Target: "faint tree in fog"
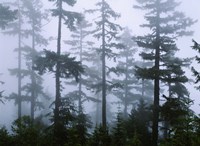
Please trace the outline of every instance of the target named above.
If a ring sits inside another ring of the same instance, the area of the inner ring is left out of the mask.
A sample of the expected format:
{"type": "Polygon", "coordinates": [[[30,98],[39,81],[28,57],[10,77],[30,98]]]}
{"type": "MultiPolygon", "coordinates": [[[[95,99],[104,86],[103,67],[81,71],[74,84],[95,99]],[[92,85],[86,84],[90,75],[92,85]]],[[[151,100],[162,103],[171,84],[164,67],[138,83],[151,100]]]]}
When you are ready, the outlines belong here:
{"type": "MultiPolygon", "coordinates": [[[[119,52],[119,57],[118,63],[116,68],[117,78],[119,79],[113,79],[113,82],[118,82],[124,86],[120,89],[115,90],[113,91],[114,95],[118,97],[122,103],[123,107],[124,105],[124,110],[123,115],[125,119],[128,117],[128,106],[133,104],[134,101],[136,101],[141,98],[144,98],[144,93],[145,93],[150,89],[146,86],[150,84],[146,84],[148,83],[143,80],[142,81],[143,83],[140,82],[140,81],[135,74],[135,65],[142,64],[144,63],[142,62],[140,62],[135,59],[136,54],[137,50],[137,45],[131,34],[129,29],[127,27],[124,31],[124,32],[120,37],[120,41],[124,46],[119,52]],[[145,90],[144,88],[144,83],[146,88],[145,90]]],[[[147,95],[149,96],[148,99],[150,96],[150,94],[147,95]]]]}
{"type": "Polygon", "coordinates": [[[139,69],[137,70],[141,76],[146,76],[146,78],[154,80],[154,100],[153,113],[153,117],[152,136],[153,146],[158,146],[158,133],[159,113],[159,109],[160,89],[160,85],[161,75],[165,73],[165,71],[161,71],[167,67],[163,67],[161,63],[163,59],[171,50],[175,50],[177,48],[175,42],[178,36],[189,35],[192,33],[186,30],[186,29],[194,23],[194,21],[188,18],[186,18],[184,14],[179,12],[175,11],[175,8],[180,4],[173,0],[169,0],[165,1],[161,0],[137,0],[138,4],[139,5],[134,7],[136,8],[147,11],[145,15],[145,19],[149,22],[140,26],[150,28],[151,32],[146,35],[138,37],[138,46],[147,48],[152,50],[149,52],[143,52],[141,55],[143,59],[148,60],[152,60],[155,64],[151,68],[139,69]]]}
{"type": "Polygon", "coordinates": [[[43,97],[47,98],[47,95],[44,93],[42,85],[43,80],[38,74],[37,75],[33,69],[32,71],[33,66],[33,62],[36,56],[38,56],[39,51],[36,51],[36,48],[47,45],[47,41],[41,34],[42,30],[42,22],[43,20],[47,21],[47,14],[41,11],[43,4],[39,1],[41,0],[31,0],[33,1],[26,0],[22,0],[22,2],[24,10],[24,15],[26,16],[27,20],[27,25],[31,25],[30,26],[31,29],[27,30],[27,34],[29,32],[32,41],[30,46],[25,46],[23,50],[21,50],[25,53],[27,69],[27,75],[30,76],[31,82],[32,83],[28,83],[21,88],[26,92],[27,96],[25,100],[30,101],[31,105],[31,119],[34,120],[34,114],[36,107],[42,108],[43,106],[41,102],[39,102],[39,96],[45,98],[43,97]]]}
{"type": "Polygon", "coordinates": [[[96,24],[96,29],[94,32],[94,37],[98,39],[99,41],[101,38],[101,45],[98,50],[99,54],[100,52],[100,56],[102,63],[102,81],[101,85],[102,89],[102,124],[104,131],[106,128],[106,121],[107,123],[106,116],[106,95],[107,95],[106,91],[110,88],[114,87],[116,85],[114,85],[106,79],[106,75],[108,72],[109,67],[107,66],[106,65],[106,58],[111,59],[116,59],[117,55],[113,50],[114,49],[120,48],[123,46],[122,45],[117,43],[116,40],[118,38],[118,34],[121,29],[120,25],[114,23],[112,22],[113,18],[114,20],[120,17],[120,15],[113,11],[109,5],[105,0],[102,0],[96,4],[97,8],[92,10],[88,10],[86,11],[92,13],[99,12],[101,16],[97,16],[97,18],[95,22],[96,24]],[[108,87],[108,83],[111,83],[110,87],[108,87]]]}
{"type": "Polygon", "coordinates": [[[9,24],[8,29],[6,32],[5,30],[5,34],[16,36],[17,36],[18,46],[15,50],[18,54],[18,67],[14,69],[10,69],[11,73],[11,74],[16,76],[18,80],[17,90],[18,90],[16,95],[16,93],[12,93],[9,98],[11,99],[15,99],[16,103],[18,106],[18,118],[21,118],[22,112],[22,80],[24,76],[23,77],[22,64],[22,46],[23,48],[22,40],[23,38],[27,38],[29,34],[27,33],[25,29],[22,28],[22,26],[24,23],[23,13],[23,9],[22,5],[21,0],[17,0],[14,2],[9,4],[13,7],[16,8],[18,13],[17,14],[17,20],[9,24]]]}
{"type": "MultiPolygon", "coordinates": [[[[89,28],[93,25],[84,19],[80,22],[81,23],[76,25],[76,30],[74,30],[71,36],[72,39],[67,41],[65,41],[65,43],[71,45],[72,47],[70,51],[72,53],[77,57],[79,57],[79,60],[84,67],[84,74],[80,76],[78,86],[78,90],[73,91],[68,94],[67,96],[75,98],[77,101],[78,99],[78,104],[79,110],[78,108],[79,113],[82,113],[83,111],[83,102],[88,101],[96,101],[98,100],[93,97],[89,96],[87,92],[89,92],[89,88],[91,88],[90,81],[89,80],[90,74],[94,71],[90,70],[91,66],[87,65],[93,62],[93,60],[89,60],[95,55],[93,49],[92,45],[93,47],[94,42],[89,41],[89,39],[87,39],[87,35],[88,37],[90,33],[89,28]]],[[[72,81],[72,84],[74,84],[74,81],[72,81]]],[[[94,80],[94,79],[95,78],[91,79],[94,80]]],[[[68,81],[67,84],[69,84],[68,81]]]]}
{"type": "Polygon", "coordinates": [[[31,103],[31,110],[30,110],[32,120],[34,119],[34,115],[35,107],[38,106],[41,108],[42,104],[39,102],[36,103],[37,96],[40,94],[45,96],[42,85],[42,78],[35,73],[32,69],[33,64],[32,63],[34,59],[38,52],[34,49],[42,45],[47,45],[47,41],[45,40],[41,34],[42,24],[43,19],[47,18],[43,12],[42,14],[42,3],[39,2],[41,1],[35,0],[31,1],[27,0],[22,0],[15,3],[11,4],[14,5],[18,2],[19,8],[18,12],[20,12],[18,15],[20,19],[20,21],[14,23],[9,26],[10,28],[11,29],[5,32],[7,34],[14,35],[18,34],[20,39],[18,41],[20,47],[21,45],[20,49],[18,49],[20,58],[19,63],[20,69],[19,67],[15,69],[10,69],[11,74],[15,75],[18,77],[20,76],[21,80],[20,80],[18,78],[18,84],[20,85],[20,89],[18,89],[18,95],[14,93],[10,95],[9,99],[14,99],[21,104],[21,102],[26,101],[30,101],[31,103]],[[21,81],[23,79],[27,77],[28,79],[30,76],[31,83],[27,83],[25,81],[23,86],[21,82],[21,81]],[[26,60],[22,60],[24,54],[26,60]],[[31,44],[28,43],[31,38],[31,44]],[[19,100],[18,101],[19,95],[21,95],[19,100]],[[27,67],[26,69],[25,67],[25,63],[27,67]]]}

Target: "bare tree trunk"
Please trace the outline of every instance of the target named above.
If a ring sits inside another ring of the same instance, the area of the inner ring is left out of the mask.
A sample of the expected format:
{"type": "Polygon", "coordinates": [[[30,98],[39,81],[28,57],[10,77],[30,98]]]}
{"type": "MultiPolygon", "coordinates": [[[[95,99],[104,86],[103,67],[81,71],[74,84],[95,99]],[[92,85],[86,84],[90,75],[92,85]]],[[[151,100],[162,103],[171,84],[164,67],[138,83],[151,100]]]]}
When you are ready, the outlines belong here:
{"type": "MultiPolygon", "coordinates": [[[[31,118],[33,122],[34,120],[34,116],[35,102],[36,98],[35,91],[35,87],[36,83],[34,75],[34,71],[32,69],[31,76],[31,82],[32,86],[31,89],[32,87],[31,92],[31,118]]],[[[35,50],[35,34],[34,27],[34,23],[33,21],[32,28],[32,49],[35,50]]],[[[32,67],[33,65],[33,58],[32,60],[32,67]]]]}
{"type": "Polygon", "coordinates": [[[22,55],[21,50],[21,15],[20,0],[18,0],[18,18],[19,20],[18,25],[19,29],[18,32],[19,30],[18,35],[18,100],[17,98],[18,102],[18,118],[21,118],[22,114],[21,115],[22,110],[21,103],[22,102],[21,99],[21,83],[22,79],[21,74],[21,53],[22,55]]]}
{"type": "Polygon", "coordinates": [[[125,120],[128,116],[127,112],[128,102],[127,100],[128,96],[128,83],[127,85],[128,79],[128,57],[126,54],[126,71],[125,84],[125,91],[124,104],[124,114],[125,120]]]}
{"type": "Polygon", "coordinates": [[[106,118],[106,87],[107,89],[106,84],[106,67],[105,54],[106,56],[105,51],[106,48],[105,43],[105,11],[104,13],[105,9],[104,7],[105,0],[102,0],[102,18],[103,22],[102,27],[102,123],[103,129],[106,129],[106,121],[107,123],[106,118]]]}
{"type": "MultiPolygon", "coordinates": [[[[61,100],[60,97],[61,99],[60,90],[60,63],[61,62],[57,61],[56,70],[55,78],[57,79],[55,79],[56,89],[55,105],[54,116],[55,132],[56,136],[57,134],[58,130],[57,126],[59,126],[60,115],[59,114],[59,108],[61,104],[61,100]]],[[[62,0],[60,0],[58,1],[59,5],[59,11],[58,26],[58,31],[57,46],[57,55],[60,56],[61,52],[61,31],[62,15],[62,0]]]]}
{"type": "Polygon", "coordinates": [[[160,13],[159,9],[160,5],[160,0],[157,0],[156,3],[157,8],[157,12],[156,29],[156,42],[155,47],[156,51],[155,56],[155,72],[154,89],[154,99],[153,116],[153,121],[152,134],[152,138],[153,146],[157,146],[158,144],[158,131],[159,115],[159,96],[160,94],[159,75],[160,77],[159,73],[160,67],[159,69],[160,59],[160,23],[159,21],[160,17],[160,13]]]}
{"type": "MultiPolygon", "coordinates": [[[[82,78],[80,74],[79,88],[79,94],[78,105],[79,109],[78,110],[80,115],[82,112],[82,100],[81,102],[82,98],[82,78]]],[[[82,65],[82,56],[83,42],[83,32],[82,27],[81,25],[80,32],[80,61],[82,65]]]]}

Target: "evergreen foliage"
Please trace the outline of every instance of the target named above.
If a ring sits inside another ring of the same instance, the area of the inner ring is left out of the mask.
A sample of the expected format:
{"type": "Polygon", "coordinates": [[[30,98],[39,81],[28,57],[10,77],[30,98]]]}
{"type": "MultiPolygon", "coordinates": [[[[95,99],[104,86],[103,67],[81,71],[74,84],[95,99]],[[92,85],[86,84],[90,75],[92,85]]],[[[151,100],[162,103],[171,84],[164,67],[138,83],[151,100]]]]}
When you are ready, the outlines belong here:
{"type": "Polygon", "coordinates": [[[0,27],[1,29],[5,29],[6,27],[9,23],[10,22],[16,19],[17,10],[12,11],[11,9],[10,11],[10,7],[6,6],[3,6],[1,3],[0,5],[0,27]]]}
{"type": "Polygon", "coordinates": [[[116,125],[115,123],[113,130],[112,128],[111,138],[112,136],[112,145],[119,146],[125,146],[126,144],[126,133],[125,124],[125,120],[123,118],[123,114],[119,112],[117,115],[116,121],[116,125]]]}
{"type": "Polygon", "coordinates": [[[150,124],[150,123],[152,119],[152,113],[151,113],[149,105],[148,106],[142,98],[139,103],[137,108],[133,109],[132,110],[126,125],[126,128],[129,141],[130,144],[133,143],[136,145],[146,146],[147,145],[151,145],[151,133],[149,129],[151,125],[150,124]]]}

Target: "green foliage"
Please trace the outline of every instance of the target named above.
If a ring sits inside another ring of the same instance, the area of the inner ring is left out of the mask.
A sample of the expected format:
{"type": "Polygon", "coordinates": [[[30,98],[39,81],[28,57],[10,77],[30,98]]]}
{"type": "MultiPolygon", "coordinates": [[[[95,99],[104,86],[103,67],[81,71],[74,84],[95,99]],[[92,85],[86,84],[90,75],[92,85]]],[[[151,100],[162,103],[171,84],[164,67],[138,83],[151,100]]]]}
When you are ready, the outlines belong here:
{"type": "Polygon", "coordinates": [[[13,146],[14,144],[12,136],[10,136],[6,128],[4,127],[0,129],[0,145],[3,146],[13,146]]]}
{"type": "Polygon", "coordinates": [[[75,61],[75,58],[73,57],[69,57],[69,55],[68,54],[64,55],[57,55],[57,53],[50,51],[44,50],[43,54],[45,55],[43,56],[38,56],[34,62],[34,69],[39,71],[39,74],[43,74],[47,72],[55,73],[56,71],[56,66],[58,61],[60,64],[60,73],[62,78],[68,78],[71,76],[75,77],[75,78],[78,82],[78,78],[83,71],[84,70],[79,61],[75,61]]]}
{"type": "Polygon", "coordinates": [[[30,117],[26,116],[24,116],[20,119],[18,119],[14,121],[12,126],[13,138],[15,145],[16,146],[35,146],[39,144],[41,139],[40,138],[42,137],[40,137],[44,127],[42,126],[44,125],[39,122],[40,123],[33,123],[33,122],[30,117]]]}
{"type": "MultiPolygon", "coordinates": [[[[148,36],[140,36],[137,38],[137,42],[139,46],[145,48],[145,51],[141,53],[142,58],[146,60],[152,61],[155,60],[155,54],[153,50],[157,49],[156,48],[156,45],[159,44],[159,49],[160,54],[162,54],[159,59],[160,59],[160,65],[163,68],[167,68],[162,71],[163,70],[154,70],[154,67],[146,68],[142,68],[138,69],[138,74],[148,79],[153,79],[157,76],[161,76],[161,77],[170,71],[172,72],[169,65],[170,61],[174,62],[173,63],[177,61],[174,57],[175,54],[178,49],[175,42],[177,37],[191,35],[192,32],[186,29],[196,22],[196,21],[193,20],[185,16],[183,13],[175,11],[175,9],[179,4],[173,0],[173,1],[169,0],[165,1],[162,0],[158,2],[154,1],[144,0],[137,0],[138,4],[135,8],[145,10],[150,10],[150,12],[146,12],[145,17],[146,21],[147,19],[148,24],[143,24],[142,27],[146,27],[152,30],[152,33],[147,35],[148,36]],[[175,23],[177,27],[173,27],[175,23]],[[158,31],[159,33],[159,39],[158,36],[158,31]],[[166,14],[167,15],[162,15],[162,14],[166,14]],[[162,61],[163,63],[162,65],[161,63],[162,61]]],[[[179,60],[183,62],[185,61],[181,60],[179,60]]]]}
{"type": "Polygon", "coordinates": [[[65,3],[69,5],[70,6],[74,6],[74,5],[76,2],[76,0],[48,0],[51,1],[56,1],[57,7],[56,9],[52,9],[52,16],[56,17],[58,16],[62,16],[60,17],[64,20],[64,24],[66,24],[66,25],[70,30],[74,30],[76,29],[75,26],[76,23],[80,23],[82,19],[83,19],[82,14],[76,12],[68,11],[64,10],[62,7],[62,3],[65,3]]]}
{"type": "Polygon", "coordinates": [[[127,122],[126,127],[128,138],[128,142],[131,144],[139,145],[143,146],[150,145],[151,143],[151,134],[149,130],[150,126],[150,122],[152,121],[152,114],[149,107],[142,98],[139,103],[137,108],[136,109],[132,109],[131,114],[130,114],[127,122]]]}
{"type": "Polygon", "coordinates": [[[139,140],[139,136],[136,131],[135,131],[134,135],[132,139],[131,138],[128,146],[142,146],[142,144],[140,143],[142,143],[140,139],[139,140]]]}
{"type": "Polygon", "coordinates": [[[113,146],[125,146],[126,144],[126,135],[127,137],[126,133],[125,124],[125,120],[123,119],[123,115],[122,113],[118,113],[117,116],[116,122],[113,128],[111,133],[112,143],[113,146]]]}
{"type": "Polygon", "coordinates": [[[106,146],[104,145],[109,146],[111,141],[111,140],[110,136],[108,132],[108,129],[103,128],[100,124],[99,126],[96,126],[92,135],[90,139],[89,146],[106,146]]]}
{"type": "Polygon", "coordinates": [[[162,116],[164,116],[166,121],[169,123],[168,129],[167,130],[168,134],[167,138],[162,141],[163,145],[172,145],[183,146],[192,145],[193,142],[195,142],[195,130],[197,126],[195,124],[195,117],[194,113],[190,108],[193,102],[188,98],[181,99],[179,98],[168,98],[166,97],[167,100],[165,104],[162,106],[161,111],[162,116]]]}
{"type": "Polygon", "coordinates": [[[82,146],[86,146],[88,145],[89,137],[90,136],[88,132],[88,129],[91,128],[91,123],[88,117],[88,116],[83,113],[79,113],[76,118],[74,122],[73,123],[72,128],[69,129],[69,139],[68,144],[69,146],[72,145],[82,146]]]}

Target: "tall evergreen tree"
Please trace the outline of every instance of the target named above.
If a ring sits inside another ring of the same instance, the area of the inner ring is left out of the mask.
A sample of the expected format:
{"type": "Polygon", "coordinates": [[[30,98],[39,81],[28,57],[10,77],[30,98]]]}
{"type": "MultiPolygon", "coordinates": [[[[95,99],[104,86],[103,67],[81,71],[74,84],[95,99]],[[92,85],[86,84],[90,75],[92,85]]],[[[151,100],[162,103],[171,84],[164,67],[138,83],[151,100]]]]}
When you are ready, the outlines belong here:
{"type": "Polygon", "coordinates": [[[61,40],[62,24],[62,20],[64,20],[64,22],[70,30],[74,29],[74,23],[80,21],[82,17],[81,14],[74,12],[68,11],[63,9],[63,4],[66,4],[73,7],[76,2],[75,0],[48,0],[56,3],[56,8],[52,10],[52,15],[58,18],[58,27],[57,46],[57,50],[56,52],[44,50],[44,56],[38,57],[38,58],[35,62],[35,69],[39,70],[40,73],[44,73],[47,71],[55,73],[55,84],[56,88],[54,116],[53,123],[54,121],[54,140],[55,144],[65,145],[64,144],[64,143],[66,136],[65,130],[62,119],[61,115],[61,111],[66,109],[62,109],[61,106],[65,103],[62,103],[61,98],[61,78],[67,78],[71,76],[71,75],[75,77],[78,82],[78,76],[79,78],[81,72],[83,72],[83,69],[80,63],[80,62],[75,61],[75,58],[71,58],[68,54],[61,54],[61,40]]]}
{"type": "Polygon", "coordinates": [[[150,60],[154,60],[154,66],[150,68],[142,69],[138,69],[139,73],[143,74],[147,78],[154,80],[154,97],[153,116],[152,137],[153,145],[156,146],[158,145],[158,136],[159,110],[160,88],[160,79],[162,74],[164,74],[166,67],[161,64],[163,57],[167,55],[171,51],[177,49],[175,42],[176,38],[182,36],[191,34],[192,32],[185,30],[195,22],[189,18],[186,18],[184,14],[179,12],[175,11],[175,8],[180,4],[172,0],[166,0],[168,1],[160,0],[137,0],[139,5],[134,7],[139,9],[146,10],[145,18],[148,23],[141,26],[146,27],[151,29],[153,33],[146,34],[148,35],[142,37],[138,37],[138,45],[145,48],[149,48],[151,50],[150,53],[144,51],[141,55],[143,59],[150,60]]]}

